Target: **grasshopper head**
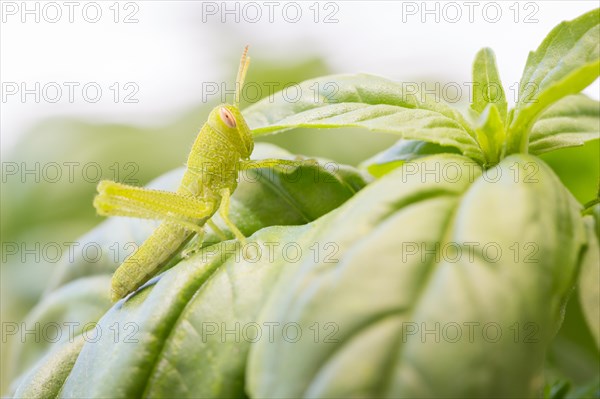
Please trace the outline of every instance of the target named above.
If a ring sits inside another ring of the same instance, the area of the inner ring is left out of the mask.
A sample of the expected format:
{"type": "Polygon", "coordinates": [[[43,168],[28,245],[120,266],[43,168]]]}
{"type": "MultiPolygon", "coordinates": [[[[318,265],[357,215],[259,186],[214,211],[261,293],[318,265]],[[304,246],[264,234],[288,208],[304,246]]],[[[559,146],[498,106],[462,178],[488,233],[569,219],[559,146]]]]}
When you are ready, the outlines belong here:
{"type": "Polygon", "coordinates": [[[223,104],[213,109],[208,119],[210,126],[227,138],[240,154],[242,159],[248,159],[253,151],[254,144],[252,135],[250,130],[238,107],[234,105],[227,104],[223,104]]]}

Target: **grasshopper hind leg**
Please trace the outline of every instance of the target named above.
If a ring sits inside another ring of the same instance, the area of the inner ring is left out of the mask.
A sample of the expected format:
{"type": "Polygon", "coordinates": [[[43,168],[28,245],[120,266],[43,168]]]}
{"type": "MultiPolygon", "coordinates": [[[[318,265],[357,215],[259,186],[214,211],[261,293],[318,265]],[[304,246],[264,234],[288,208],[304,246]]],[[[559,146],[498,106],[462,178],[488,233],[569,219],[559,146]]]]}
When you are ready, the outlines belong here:
{"type": "Polygon", "coordinates": [[[170,266],[177,257],[181,256],[181,252],[194,233],[198,235],[200,243],[203,237],[203,225],[212,215],[216,208],[215,204],[179,194],[130,186],[110,181],[102,181],[98,186],[98,194],[94,200],[94,204],[99,214],[110,216],[125,216],[160,220],[164,221],[133,254],[127,258],[115,272],[112,279],[112,300],[115,301],[136,290],[164,268],[170,266]]]}
{"type": "Polygon", "coordinates": [[[101,181],[98,185],[98,194],[94,199],[94,205],[99,215],[108,216],[123,216],[166,221],[183,227],[199,234],[203,231],[202,226],[214,211],[215,205],[190,196],[183,195],[176,193],[131,186],[111,181],[101,181]]]}

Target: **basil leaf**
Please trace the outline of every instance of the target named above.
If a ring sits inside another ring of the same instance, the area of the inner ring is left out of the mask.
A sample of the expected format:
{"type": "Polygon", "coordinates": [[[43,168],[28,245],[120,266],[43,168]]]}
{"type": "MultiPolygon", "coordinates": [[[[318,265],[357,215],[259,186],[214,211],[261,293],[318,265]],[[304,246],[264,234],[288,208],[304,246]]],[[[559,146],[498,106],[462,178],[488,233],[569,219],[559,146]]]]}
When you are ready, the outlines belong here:
{"type": "Polygon", "coordinates": [[[478,142],[483,151],[486,156],[486,165],[493,165],[497,164],[500,158],[502,149],[502,144],[505,138],[505,131],[501,114],[498,108],[495,104],[488,104],[481,114],[476,127],[476,131],[478,142]]]}
{"type": "Polygon", "coordinates": [[[598,283],[600,280],[600,251],[599,238],[596,231],[600,217],[600,205],[595,205],[595,217],[589,216],[585,216],[588,238],[588,243],[587,248],[582,260],[579,281],[579,291],[581,306],[590,330],[596,342],[597,347],[600,349],[600,286],[598,283]]]}
{"type": "MultiPolygon", "coordinates": [[[[62,350],[57,348],[72,343],[85,329],[93,326],[111,305],[110,296],[110,276],[93,276],[87,278],[83,278],[64,286],[48,295],[32,309],[32,310],[18,327],[33,332],[29,334],[6,335],[6,339],[15,350],[10,370],[14,376],[23,373],[34,365],[43,357],[52,352],[59,351],[42,362],[56,363],[55,355],[60,358],[64,355],[73,361],[73,348],[62,350]]],[[[45,376],[50,370],[46,365],[37,366],[35,371],[28,372],[29,377],[25,377],[21,385],[36,384],[43,384],[53,384],[57,377],[45,376]],[[39,372],[40,376],[34,377],[39,372]]],[[[28,387],[27,391],[35,391],[42,390],[42,385],[35,387],[28,387]]]]}
{"type": "Polygon", "coordinates": [[[598,40],[600,33],[600,9],[595,9],[571,21],[564,21],[553,29],[544,40],[535,52],[530,53],[520,82],[518,102],[515,107],[509,127],[507,147],[507,153],[526,152],[528,141],[528,135],[533,124],[541,112],[549,106],[564,97],[581,91],[594,81],[600,75],[600,44],[598,40]]]}
{"type": "Polygon", "coordinates": [[[286,100],[286,95],[276,95],[274,99],[264,99],[244,111],[244,115],[255,136],[301,127],[316,128],[328,128],[355,127],[395,134],[405,139],[415,139],[458,148],[462,154],[483,162],[483,156],[476,141],[473,129],[461,114],[438,100],[428,98],[411,87],[372,75],[360,74],[358,75],[334,75],[306,81],[299,84],[295,89],[298,94],[293,101],[286,100]]]}
{"type": "Polygon", "coordinates": [[[15,398],[37,398],[44,399],[54,397],[58,397],[63,384],[71,371],[74,364],[85,341],[82,335],[78,335],[73,338],[72,342],[66,342],[61,344],[55,348],[49,353],[24,377],[14,395],[15,398]]]}
{"type": "Polygon", "coordinates": [[[600,102],[581,94],[565,97],[548,108],[533,125],[529,145],[529,151],[533,154],[540,154],[562,148],[582,145],[588,141],[600,138],[600,102]]]}
{"type": "Polygon", "coordinates": [[[372,175],[376,177],[380,177],[403,165],[404,163],[430,155],[442,153],[458,153],[457,149],[453,147],[444,147],[430,142],[413,140],[400,140],[386,150],[379,153],[361,163],[360,168],[365,169],[372,175]]]}
{"type": "Polygon", "coordinates": [[[483,48],[477,54],[473,66],[472,75],[473,77],[472,100],[471,108],[478,113],[482,113],[489,104],[495,104],[499,113],[500,121],[504,124],[507,118],[507,103],[503,87],[500,79],[495,57],[493,50],[489,48],[483,48]]]}
{"type": "Polygon", "coordinates": [[[109,334],[99,335],[97,341],[85,343],[75,364],[60,393],[60,397],[244,397],[244,369],[248,352],[254,332],[253,328],[257,315],[279,273],[288,264],[283,257],[269,258],[269,243],[288,242],[301,242],[312,225],[288,227],[272,227],[264,229],[249,239],[254,249],[260,248],[260,258],[243,259],[240,255],[243,251],[235,242],[224,242],[208,248],[180,263],[159,277],[152,280],[132,296],[119,302],[99,321],[97,330],[104,332],[115,326],[134,325],[131,336],[116,340],[109,334]]]}
{"type": "Polygon", "coordinates": [[[283,325],[295,323],[304,334],[296,342],[277,335],[274,342],[258,342],[252,346],[247,372],[249,393],[254,397],[530,397],[542,390],[542,367],[547,347],[560,325],[567,296],[571,290],[585,234],[577,204],[549,168],[535,157],[520,155],[507,158],[485,176],[465,158],[445,154],[418,159],[410,168],[400,167],[369,186],[335,212],[321,219],[313,240],[335,243],[339,247],[338,264],[310,259],[287,268],[261,314],[258,324],[275,320],[283,325]],[[443,170],[461,171],[443,179],[443,170]],[[486,254],[485,246],[502,250],[486,254]],[[472,258],[467,255],[467,246],[474,246],[472,258]]]}

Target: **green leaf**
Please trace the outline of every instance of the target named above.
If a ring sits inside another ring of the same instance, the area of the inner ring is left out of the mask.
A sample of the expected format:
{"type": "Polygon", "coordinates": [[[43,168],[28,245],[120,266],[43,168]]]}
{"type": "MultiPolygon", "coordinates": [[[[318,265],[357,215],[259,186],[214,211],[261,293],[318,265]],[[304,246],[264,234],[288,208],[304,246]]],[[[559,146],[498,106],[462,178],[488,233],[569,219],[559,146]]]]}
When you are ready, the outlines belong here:
{"type": "MultiPolygon", "coordinates": [[[[111,305],[109,293],[110,285],[110,276],[95,276],[81,279],[64,286],[48,295],[35,307],[31,311],[19,326],[19,330],[26,330],[32,333],[25,334],[21,331],[17,334],[5,337],[15,350],[11,367],[12,374],[21,374],[50,352],[59,351],[55,355],[51,355],[47,362],[56,362],[55,356],[60,358],[64,355],[71,359],[73,348],[62,350],[55,349],[73,341],[85,329],[93,326],[111,305]]],[[[24,379],[25,381],[36,380],[46,381],[48,377],[32,377],[37,372],[44,374],[48,372],[48,367],[42,365],[39,370],[24,379]]]]}
{"type": "Polygon", "coordinates": [[[548,108],[533,125],[529,141],[529,151],[533,154],[540,154],[562,148],[582,145],[588,141],[600,138],[600,102],[581,94],[568,96],[560,100],[548,108]]]}
{"type": "Polygon", "coordinates": [[[505,95],[496,63],[495,55],[492,49],[488,48],[483,48],[477,54],[473,66],[472,74],[473,78],[472,99],[471,108],[478,113],[482,113],[489,104],[495,104],[499,113],[500,121],[504,124],[507,118],[507,104],[505,95]]]}
{"type": "Polygon", "coordinates": [[[581,263],[581,268],[579,280],[579,291],[581,306],[590,330],[596,342],[597,348],[600,349],[600,250],[599,238],[596,231],[600,218],[600,205],[596,205],[594,209],[595,213],[594,217],[588,215],[584,218],[586,223],[588,240],[588,244],[581,263]]]}
{"type": "Polygon", "coordinates": [[[540,158],[550,166],[559,177],[565,186],[570,190],[580,203],[584,204],[597,196],[600,180],[600,140],[587,141],[583,146],[566,148],[541,154],[540,158]]]}
{"type": "Polygon", "coordinates": [[[503,144],[505,137],[505,131],[502,117],[500,112],[495,104],[488,104],[481,114],[476,127],[477,140],[485,155],[487,160],[486,165],[490,166],[497,164],[500,158],[503,144]]]}
{"type": "Polygon", "coordinates": [[[244,397],[244,371],[248,349],[255,338],[257,314],[282,269],[288,264],[282,256],[269,257],[269,248],[273,243],[292,242],[300,243],[312,225],[291,227],[271,227],[262,230],[249,239],[252,248],[261,251],[247,260],[240,255],[249,251],[232,242],[226,242],[210,247],[177,265],[167,272],[151,281],[133,296],[116,304],[99,322],[97,331],[107,331],[112,325],[135,325],[134,334],[115,341],[114,337],[104,334],[95,342],[86,342],[61,392],[61,397],[244,397]]]}
{"type": "Polygon", "coordinates": [[[15,398],[38,398],[42,399],[58,397],[65,380],[71,371],[74,364],[85,341],[83,335],[76,335],[71,342],[65,342],[59,345],[50,352],[24,377],[14,395],[15,398]]]}
{"type": "Polygon", "coordinates": [[[544,390],[544,399],[564,399],[566,394],[571,389],[571,384],[567,381],[558,381],[551,385],[547,385],[544,390]]]}
{"type": "Polygon", "coordinates": [[[566,96],[580,92],[595,80],[600,73],[600,44],[598,38],[600,34],[600,9],[595,9],[571,21],[564,21],[552,30],[535,52],[530,53],[520,82],[518,103],[517,101],[509,128],[507,146],[507,154],[527,151],[528,137],[531,127],[541,112],[555,102],[566,96]]]}
{"type": "Polygon", "coordinates": [[[337,264],[309,259],[287,268],[261,314],[260,322],[296,323],[303,334],[296,342],[277,335],[274,342],[258,342],[252,346],[247,372],[249,393],[254,397],[528,397],[542,393],[542,364],[549,344],[560,325],[567,296],[571,290],[585,236],[578,205],[547,166],[534,157],[519,155],[505,159],[486,177],[465,158],[446,154],[417,159],[418,174],[400,167],[367,187],[343,206],[319,221],[313,240],[332,242],[339,247],[337,264]],[[483,246],[501,248],[501,256],[486,253],[483,246]],[[483,331],[488,322],[502,335],[483,331]],[[472,258],[467,254],[468,244],[474,247],[472,258]],[[441,178],[450,168],[458,172],[441,178]],[[474,329],[470,336],[468,324],[474,329]]]}
{"type": "Polygon", "coordinates": [[[365,169],[372,175],[378,178],[386,174],[408,162],[430,155],[442,153],[458,153],[457,149],[453,147],[445,147],[435,144],[423,141],[411,140],[400,140],[386,150],[377,154],[361,163],[360,168],[365,169]]]}
{"type": "Polygon", "coordinates": [[[596,398],[596,399],[600,397],[600,377],[597,377],[596,379],[589,382],[585,385],[573,390],[574,391],[567,395],[567,399],[583,399],[596,398]]]}
{"type": "Polygon", "coordinates": [[[277,94],[272,98],[264,99],[244,111],[244,115],[255,136],[301,127],[316,128],[329,128],[354,127],[395,134],[405,139],[414,139],[457,148],[465,155],[483,163],[483,156],[475,138],[473,129],[460,113],[436,99],[429,98],[410,87],[376,76],[359,74],[328,76],[302,82],[295,89],[295,93],[300,93],[291,101],[282,93],[277,94]]]}

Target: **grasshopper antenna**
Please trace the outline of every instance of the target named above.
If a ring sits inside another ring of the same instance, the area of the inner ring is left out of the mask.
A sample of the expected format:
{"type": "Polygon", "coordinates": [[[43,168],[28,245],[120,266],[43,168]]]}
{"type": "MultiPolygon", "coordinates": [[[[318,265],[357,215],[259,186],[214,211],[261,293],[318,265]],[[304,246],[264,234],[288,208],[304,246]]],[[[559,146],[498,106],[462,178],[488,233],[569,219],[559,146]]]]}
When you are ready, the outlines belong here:
{"type": "Polygon", "coordinates": [[[248,50],[249,45],[246,45],[241,58],[237,76],[236,81],[235,104],[238,108],[240,103],[240,96],[241,92],[249,65],[250,61],[250,57],[247,56],[248,50]]]}

